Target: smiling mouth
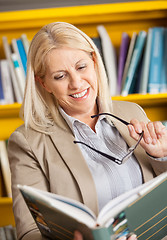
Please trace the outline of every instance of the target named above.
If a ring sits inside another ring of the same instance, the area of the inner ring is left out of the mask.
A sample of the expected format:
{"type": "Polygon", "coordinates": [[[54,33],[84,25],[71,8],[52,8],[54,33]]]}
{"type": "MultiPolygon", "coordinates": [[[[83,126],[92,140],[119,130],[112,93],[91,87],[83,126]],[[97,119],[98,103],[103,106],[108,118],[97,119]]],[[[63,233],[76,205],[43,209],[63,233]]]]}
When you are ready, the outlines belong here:
{"type": "Polygon", "coordinates": [[[76,98],[81,98],[85,96],[87,94],[88,90],[88,89],[85,90],[79,93],[70,95],[71,97],[76,98]]]}

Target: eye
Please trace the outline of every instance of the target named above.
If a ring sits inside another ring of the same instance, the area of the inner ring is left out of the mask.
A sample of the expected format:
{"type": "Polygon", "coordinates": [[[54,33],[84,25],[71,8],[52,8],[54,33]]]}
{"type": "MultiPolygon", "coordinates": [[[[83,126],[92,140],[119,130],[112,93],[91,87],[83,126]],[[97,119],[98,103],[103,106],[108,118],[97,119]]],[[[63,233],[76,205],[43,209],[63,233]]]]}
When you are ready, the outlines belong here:
{"type": "Polygon", "coordinates": [[[82,70],[86,68],[88,66],[85,64],[81,64],[83,65],[78,66],[77,70],[78,68],[78,70],[82,70]]]}
{"type": "Polygon", "coordinates": [[[62,75],[58,75],[54,76],[55,81],[56,80],[63,79],[65,76],[65,74],[60,74],[62,75]]]}

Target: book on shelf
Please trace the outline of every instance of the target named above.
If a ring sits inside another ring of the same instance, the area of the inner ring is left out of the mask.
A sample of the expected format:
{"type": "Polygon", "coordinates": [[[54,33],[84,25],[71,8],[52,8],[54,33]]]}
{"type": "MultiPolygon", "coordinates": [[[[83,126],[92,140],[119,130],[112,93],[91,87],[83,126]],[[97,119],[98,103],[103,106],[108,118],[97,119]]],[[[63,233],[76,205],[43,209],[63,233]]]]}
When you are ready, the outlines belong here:
{"type": "Polygon", "coordinates": [[[124,96],[126,96],[134,91],[133,90],[133,89],[135,85],[135,76],[136,72],[138,69],[139,64],[142,56],[144,47],[147,34],[146,31],[140,31],[137,37],[135,45],[133,51],[132,56],[128,70],[124,85],[123,86],[121,94],[124,96]]]}
{"type": "Polygon", "coordinates": [[[60,239],[64,240],[69,239],[73,239],[73,234],[75,230],[79,230],[83,235],[84,239],[89,240],[95,239],[96,240],[110,240],[127,234],[133,232],[142,240],[149,239],[153,233],[157,240],[163,238],[167,232],[166,218],[167,212],[167,172],[165,172],[148,182],[141,185],[136,188],[129,191],[112,200],[102,209],[97,217],[95,215],[88,207],[81,203],[71,199],[24,185],[17,185],[38,227],[42,234],[50,239],[60,239]]]}
{"type": "Polygon", "coordinates": [[[21,65],[20,67],[19,62],[18,55],[16,53],[12,53],[11,56],[15,70],[16,76],[18,83],[19,90],[22,98],[23,99],[25,87],[25,77],[22,70],[21,65]]]}
{"type": "Polygon", "coordinates": [[[11,46],[13,50],[13,54],[14,52],[16,56],[17,54],[17,60],[19,64],[20,68],[22,72],[23,77],[24,81],[26,79],[26,75],[24,69],[21,57],[18,46],[17,41],[16,37],[15,39],[14,37],[11,41],[11,46]]]}
{"type": "Polygon", "coordinates": [[[151,56],[149,72],[148,87],[147,92],[155,94],[160,92],[161,90],[161,76],[163,59],[164,45],[164,28],[162,27],[156,27],[152,28],[152,34],[151,51],[151,56]]]}
{"type": "Polygon", "coordinates": [[[130,89],[129,93],[127,94],[131,94],[135,93],[133,94],[139,93],[141,82],[141,73],[142,67],[143,57],[143,53],[139,62],[139,64],[134,75],[134,78],[132,84],[133,82],[133,85],[130,89]]]}
{"type": "Polygon", "coordinates": [[[133,51],[136,41],[137,37],[137,33],[135,32],[133,32],[132,37],[131,37],[129,46],[126,60],[123,73],[122,82],[121,91],[122,93],[123,86],[124,86],[127,75],[127,74],[131,60],[133,51]]]}
{"type": "Polygon", "coordinates": [[[117,59],[116,52],[110,37],[106,29],[103,25],[98,25],[97,28],[98,33],[101,39],[102,49],[102,53],[107,74],[109,83],[109,89],[111,96],[117,95],[117,59]]]}
{"type": "Polygon", "coordinates": [[[118,77],[117,81],[118,89],[118,94],[122,93],[121,92],[122,84],[123,73],[124,69],[127,56],[129,45],[130,39],[129,35],[125,32],[123,32],[122,35],[121,39],[121,43],[119,55],[118,68],[118,74],[117,78],[118,77]]]}
{"type": "Polygon", "coordinates": [[[0,240],[17,240],[16,233],[16,228],[14,226],[10,225],[8,225],[0,227],[0,240]]]}
{"type": "Polygon", "coordinates": [[[0,67],[0,104],[5,104],[5,100],[3,88],[2,81],[1,69],[1,65],[0,67]]]}
{"type": "Polygon", "coordinates": [[[164,41],[163,47],[164,46],[163,52],[163,56],[162,69],[161,76],[160,91],[162,93],[167,92],[167,28],[165,28],[164,31],[164,37],[163,41],[164,41]]]}
{"type": "Polygon", "coordinates": [[[100,37],[99,37],[93,37],[91,38],[92,40],[96,46],[103,60],[102,46],[101,39],[100,37]]]}
{"type": "Polygon", "coordinates": [[[28,55],[28,52],[30,43],[28,39],[26,34],[24,32],[22,35],[21,33],[21,38],[25,51],[26,55],[28,55]]]}
{"type": "Polygon", "coordinates": [[[20,92],[18,83],[16,75],[15,70],[11,56],[12,52],[10,44],[9,45],[8,40],[6,36],[3,36],[2,41],[4,49],[5,55],[9,65],[10,73],[12,79],[12,83],[14,91],[14,95],[17,102],[19,103],[23,102],[21,101],[23,100],[20,92]]]}
{"type": "Polygon", "coordinates": [[[5,231],[3,227],[0,227],[0,239],[2,240],[6,240],[6,236],[5,231]]]}
{"type": "Polygon", "coordinates": [[[5,104],[10,104],[14,103],[14,94],[13,90],[12,79],[10,73],[9,65],[7,59],[4,59],[0,60],[1,75],[3,91],[4,94],[5,104]]]}
{"type": "Polygon", "coordinates": [[[143,60],[142,63],[142,67],[141,71],[140,82],[139,93],[146,94],[147,92],[148,81],[149,75],[149,69],[151,57],[151,50],[152,34],[152,28],[149,28],[147,36],[145,49],[144,54],[143,60]]]}
{"type": "Polygon", "coordinates": [[[24,71],[26,77],[27,67],[27,57],[24,47],[23,43],[21,39],[21,38],[17,39],[16,40],[16,41],[18,49],[20,56],[24,71]]]}
{"type": "Polygon", "coordinates": [[[6,238],[6,240],[17,240],[16,232],[16,228],[14,226],[10,225],[7,225],[3,227],[5,232],[6,238]]]}
{"type": "Polygon", "coordinates": [[[0,140],[0,168],[2,172],[2,176],[4,180],[5,188],[6,192],[8,197],[11,197],[12,196],[11,191],[11,175],[8,156],[7,150],[6,141],[2,140],[0,140]]]}

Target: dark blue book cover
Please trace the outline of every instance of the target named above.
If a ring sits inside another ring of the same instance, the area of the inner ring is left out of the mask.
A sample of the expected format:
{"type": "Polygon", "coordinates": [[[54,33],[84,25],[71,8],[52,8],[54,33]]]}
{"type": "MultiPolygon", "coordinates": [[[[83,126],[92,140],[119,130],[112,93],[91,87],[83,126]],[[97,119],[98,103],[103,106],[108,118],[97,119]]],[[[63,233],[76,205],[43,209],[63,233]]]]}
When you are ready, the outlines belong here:
{"type": "Polygon", "coordinates": [[[0,70],[0,105],[4,100],[4,96],[2,83],[1,74],[1,67],[0,70]]]}
{"type": "Polygon", "coordinates": [[[119,55],[118,70],[118,82],[117,80],[118,88],[118,92],[121,93],[122,83],[123,72],[124,70],[126,60],[129,46],[130,40],[130,38],[127,33],[123,32],[122,34],[121,43],[119,55]]]}
{"type": "Polygon", "coordinates": [[[167,28],[165,28],[164,31],[164,40],[163,38],[164,44],[163,42],[164,46],[163,55],[162,70],[161,75],[160,88],[160,92],[167,92],[167,28]]]}
{"type": "Polygon", "coordinates": [[[127,95],[132,92],[132,89],[131,89],[134,85],[136,71],[138,70],[138,68],[143,52],[145,44],[145,42],[147,34],[145,31],[140,31],[137,37],[137,38],[134,49],[132,54],[132,58],[129,67],[126,79],[122,92],[122,95],[126,96],[127,95]]]}

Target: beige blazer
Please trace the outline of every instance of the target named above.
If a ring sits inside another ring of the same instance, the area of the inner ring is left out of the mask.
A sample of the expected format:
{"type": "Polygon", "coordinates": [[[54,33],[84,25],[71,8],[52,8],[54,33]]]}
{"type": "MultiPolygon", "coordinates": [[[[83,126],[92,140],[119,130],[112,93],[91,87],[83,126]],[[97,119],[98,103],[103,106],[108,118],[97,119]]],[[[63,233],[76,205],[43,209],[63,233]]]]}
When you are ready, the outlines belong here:
{"type": "MultiPolygon", "coordinates": [[[[34,221],[26,206],[22,197],[17,188],[17,184],[24,184],[69,197],[79,201],[85,204],[97,214],[98,214],[98,204],[96,191],[94,181],[84,158],[77,144],[73,144],[74,138],[73,134],[63,119],[64,125],[64,129],[57,126],[51,126],[52,133],[48,135],[40,133],[31,129],[26,134],[24,124],[16,130],[11,136],[9,140],[8,151],[12,176],[13,207],[17,230],[18,239],[31,240],[37,240],[42,239],[34,221]]],[[[144,181],[147,181],[167,170],[167,162],[156,161],[149,157],[139,145],[135,151],[136,157],[141,167],[144,181]]],[[[128,121],[135,117],[141,121],[148,122],[148,120],[143,110],[137,105],[133,103],[117,101],[113,101],[113,113],[128,121]]],[[[134,140],[130,137],[126,126],[113,118],[113,122],[129,146],[134,144],[134,140]]]]}

